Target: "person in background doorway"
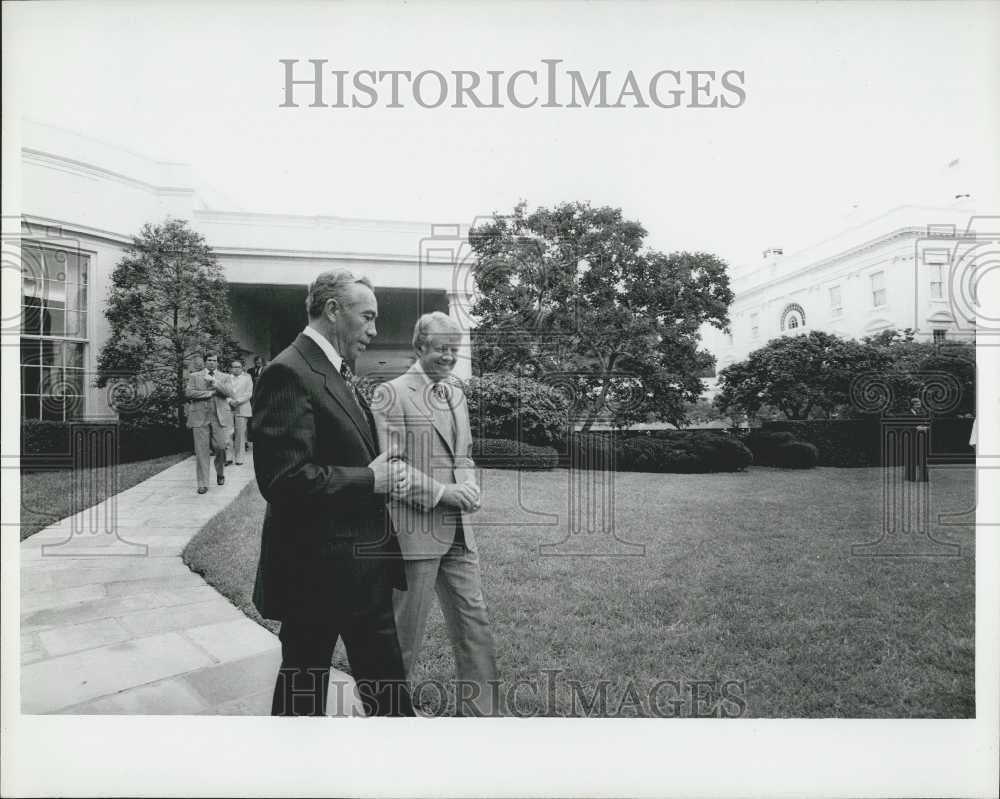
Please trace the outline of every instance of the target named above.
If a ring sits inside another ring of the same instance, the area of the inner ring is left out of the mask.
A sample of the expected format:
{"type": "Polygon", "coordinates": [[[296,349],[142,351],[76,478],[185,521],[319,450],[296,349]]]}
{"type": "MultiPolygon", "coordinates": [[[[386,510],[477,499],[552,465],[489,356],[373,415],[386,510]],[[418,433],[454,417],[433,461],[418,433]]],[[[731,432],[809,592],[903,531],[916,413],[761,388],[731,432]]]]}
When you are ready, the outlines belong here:
{"type": "Polygon", "coordinates": [[[247,444],[247,428],[248,420],[252,415],[251,397],[253,390],[253,382],[249,374],[244,372],[244,366],[241,359],[235,359],[231,362],[230,377],[230,387],[232,391],[232,396],[229,401],[233,416],[233,427],[234,433],[231,445],[227,452],[227,464],[235,461],[235,465],[243,465],[247,444]]]}

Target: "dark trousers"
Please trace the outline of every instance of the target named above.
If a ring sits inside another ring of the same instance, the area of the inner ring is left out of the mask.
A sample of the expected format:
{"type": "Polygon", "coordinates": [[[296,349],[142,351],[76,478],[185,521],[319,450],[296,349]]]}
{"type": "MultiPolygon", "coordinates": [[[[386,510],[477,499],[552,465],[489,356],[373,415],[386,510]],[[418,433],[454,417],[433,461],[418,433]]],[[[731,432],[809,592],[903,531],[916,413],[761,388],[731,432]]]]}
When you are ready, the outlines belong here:
{"type": "Polygon", "coordinates": [[[928,458],[930,439],[929,430],[917,430],[913,428],[904,442],[904,479],[908,481],[929,482],[928,458]]]}
{"type": "Polygon", "coordinates": [[[275,685],[271,714],[275,716],[323,716],[326,710],[332,657],[337,639],[343,637],[351,668],[366,714],[370,716],[414,716],[394,622],[391,588],[370,607],[339,613],[332,610],[330,621],[284,621],[281,627],[282,662],[275,685]]]}

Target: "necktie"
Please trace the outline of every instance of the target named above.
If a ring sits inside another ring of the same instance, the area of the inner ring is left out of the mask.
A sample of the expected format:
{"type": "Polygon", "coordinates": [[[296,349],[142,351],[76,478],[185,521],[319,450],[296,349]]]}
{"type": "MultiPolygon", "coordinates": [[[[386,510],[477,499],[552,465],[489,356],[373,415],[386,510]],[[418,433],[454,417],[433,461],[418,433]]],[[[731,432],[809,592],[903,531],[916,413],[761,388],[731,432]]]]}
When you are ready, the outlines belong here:
{"type": "Polygon", "coordinates": [[[435,413],[441,424],[448,432],[448,440],[454,450],[456,443],[456,423],[454,417],[454,411],[451,404],[449,387],[444,382],[437,382],[432,385],[431,389],[432,393],[438,401],[438,405],[435,408],[435,413]]]}
{"type": "Polygon", "coordinates": [[[347,384],[353,398],[355,402],[362,411],[364,410],[355,385],[355,375],[349,366],[346,361],[342,361],[340,373],[347,384]]]}

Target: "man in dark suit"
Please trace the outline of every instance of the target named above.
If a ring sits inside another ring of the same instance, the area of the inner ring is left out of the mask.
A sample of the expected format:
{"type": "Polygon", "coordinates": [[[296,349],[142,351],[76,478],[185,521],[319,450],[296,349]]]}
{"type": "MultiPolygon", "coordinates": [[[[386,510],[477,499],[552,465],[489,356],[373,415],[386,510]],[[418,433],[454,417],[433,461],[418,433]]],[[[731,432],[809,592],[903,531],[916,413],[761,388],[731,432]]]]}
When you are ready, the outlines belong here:
{"type": "Polygon", "coordinates": [[[913,397],[909,402],[908,414],[914,418],[914,423],[905,441],[904,458],[904,480],[912,482],[929,482],[928,457],[930,442],[930,415],[919,397],[913,397]]]}
{"type": "Polygon", "coordinates": [[[246,371],[250,375],[253,385],[255,386],[264,367],[263,360],[261,356],[255,356],[253,362],[253,367],[252,367],[246,371]]]}
{"type": "Polygon", "coordinates": [[[370,715],[413,715],[393,615],[393,588],[406,588],[398,544],[387,515],[386,500],[409,491],[409,469],[389,452],[380,453],[369,406],[355,389],[350,365],[376,335],[377,302],[369,281],[341,268],[323,273],[310,285],[306,302],[309,321],[302,333],[264,369],[258,380],[253,408],[254,460],[257,483],[268,504],[263,524],[261,552],[254,591],[254,604],[264,617],[281,621],[282,662],[274,691],[272,715],[324,715],[335,641],[342,637],[365,710],[370,715]]]}

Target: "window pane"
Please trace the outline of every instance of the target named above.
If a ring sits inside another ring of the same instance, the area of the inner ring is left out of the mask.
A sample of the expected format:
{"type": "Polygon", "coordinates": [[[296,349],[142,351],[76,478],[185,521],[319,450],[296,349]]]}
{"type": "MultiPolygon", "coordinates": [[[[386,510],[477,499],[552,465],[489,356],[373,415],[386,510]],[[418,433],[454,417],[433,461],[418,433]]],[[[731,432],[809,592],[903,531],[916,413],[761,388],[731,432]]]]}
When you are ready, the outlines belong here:
{"type": "Polygon", "coordinates": [[[26,305],[22,307],[22,324],[21,329],[23,333],[34,335],[39,335],[41,332],[41,322],[42,318],[41,301],[34,298],[26,298],[26,305]]]}
{"type": "Polygon", "coordinates": [[[76,337],[81,338],[85,337],[86,314],[74,311],[67,311],[65,315],[65,335],[71,337],[76,337]]]}
{"type": "Polygon", "coordinates": [[[65,342],[63,345],[63,349],[65,364],[68,368],[83,368],[83,353],[84,345],[79,343],[65,342]]]}
{"type": "Polygon", "coordinates": [[[62,380],[62,371],[61,367],[42,367],[41,372],[41,389],[38,393],[43,395],[57,393],[62,380]]]}
{"type": "Polygon", "coordinates": [[[61,342],[47,341],[42,340],[42,364],[50,366],[62,366],[62,346],[61,342]]]}
{"type": "Polygon", "coordinates": [[[22,366],[21,371],[21,394],[40,394],[41,372],[40,367],[34,366],[22,366]]]}
{"type": "Polygon", "coordinates": [[[22,246],[21,253],[22,287],[22,297],[40,298],[44,279],[44,262],[41,253],[37,248],[22,246]]]}
{"type": "Polygon", "coordinates": [[[84,386],[84,371],[81,369],[66,369],[63,373],[63,384],[66,390],[66,393],[79,396],[82,395],[84,386]]]}
{"type": "Polygon", "coordinates": [[[67,295],[67,284],[63,281],[55,280],[51,280],[46,283],[44,294],[44,299],[47,305],[57,305],[65,308],[67,295]]]}
{"type": "Polygon", "coordinates": [[[44,250],[46,280],[63,282],[67,279],[67,255],[64,251],[58,250],[44,250]]]}
{"type": "Polygon", "coordinates": [[[41,342],[38,339],[20,338],[20,360],[22,364],[31,365],[40,365],[41,342]]]}
{"type": "Polygon", "coordinates": [[[79,263],[80,259],[77,253],[73,252],[65,252],[65,275],[64,280],[69,283],[76,283],[80,282],[79,276],[80,272],[79,263]]]}
{"type": "Polygon", "coordinates": [[[22,399],[22,419],[38,419],[40,416],[40,398],[37,396],[24,396],[22,399]]]}
{"type": "Polygon", "coordinates": [[[53,396],[49,395],[42,397],[41,403],[41,417],[44,420],[61,421],[64,419],[64,402],[61,396],[53,396]]]}
{"type": "Polygon", "coordinates": [[[63,374],[63,393],[65,401],[65,410],[67,418],[76,417],[82,413],[84,386],[84,374],[82,370],[68,369],[63,374]]]}
{"type": "Polygon", "coordinates": [[[52,303],[50,300],[46,305],[43,315],[43,326],[42,335],[62,336],[66,334],[65,329],[65,314],[63,304],[60,302],[52,303]]]}
{"type": "Polygon", "coordinates": [[[86,286],[75,284],[67,284],[67,310],[83,311],[87,311],[86,296],[86,286]]]}

